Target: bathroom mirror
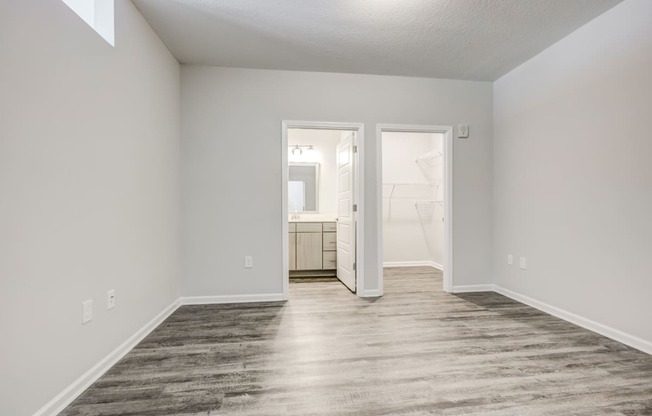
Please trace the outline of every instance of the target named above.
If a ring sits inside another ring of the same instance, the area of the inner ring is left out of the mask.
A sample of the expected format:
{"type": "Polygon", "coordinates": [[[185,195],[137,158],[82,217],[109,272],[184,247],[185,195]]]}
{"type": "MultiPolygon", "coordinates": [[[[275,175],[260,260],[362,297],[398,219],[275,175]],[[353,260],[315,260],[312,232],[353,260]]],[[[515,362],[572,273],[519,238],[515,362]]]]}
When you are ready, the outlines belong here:
{"type": "Polygon", "coordinates": [[[290,163],[288,177],[288,212],[311,212],[318,213],[319,178],[319,163],[290,163]]]}

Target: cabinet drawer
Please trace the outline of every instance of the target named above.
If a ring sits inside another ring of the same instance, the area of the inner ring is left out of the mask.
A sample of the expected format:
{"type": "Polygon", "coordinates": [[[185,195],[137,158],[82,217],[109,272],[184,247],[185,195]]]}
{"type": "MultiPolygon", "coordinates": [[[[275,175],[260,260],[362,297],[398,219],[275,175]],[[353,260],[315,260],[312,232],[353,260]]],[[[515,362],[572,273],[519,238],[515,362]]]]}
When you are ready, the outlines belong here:
{"type": "Polygon", "coordinates": [[[324,223],[323,224],[323,231],[326,232],[335,232],[336,230],[336,226],[337,226],[336,222],[326,222],[324,223]]]}
{"type": "Polygon", "coordinates": [[[336,269],[337,267],[336,255],[336,251],[324,251],[323,254],[323,269],[327,270],[336,269]]]}
{"type": "Polygon", "coordinates": [[[296,232],[296,223],[290,223],[289,222],[288,227],[289,232],[296,232]]]}
{"type": "Polygon", "coordinates": [[[336,233],[334,232],[325,232],[321,235],[323,235],[323,249],[324,251],[331,250],[336,250],[336,233]]]}
{"type": "Polygon", "coordinates": [[[322,223],[296,223],[296,232],[322,232],[322,223]]]}

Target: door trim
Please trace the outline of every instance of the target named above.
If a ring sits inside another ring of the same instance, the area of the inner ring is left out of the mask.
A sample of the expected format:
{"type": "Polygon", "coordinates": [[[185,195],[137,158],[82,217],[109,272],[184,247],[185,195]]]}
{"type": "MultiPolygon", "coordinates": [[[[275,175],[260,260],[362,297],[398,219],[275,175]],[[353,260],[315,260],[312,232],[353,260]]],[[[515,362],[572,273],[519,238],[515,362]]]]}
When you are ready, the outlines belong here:
{"type": "Polygon", "coordinates": [[[378,236],[377,241],[378,245],[377,250],[378,255],[377,262],[379,273],[379,291],[382,296],[384,283],[383,270],[383,216],[382,193],[382,132],[408,132],[431,133],[440,133],[444,135],[443,144],[443,174],[444,216],[445,220],[444,227],[443,284],[443,290],[452,294],[454,285],[453,250],[453,132],[453,126],[418,125],[384,124],[376,124],[376,175],[377,179],[376,188],[376,212],[378,236]]]}
{"type": "Polygon", "coordinates": [[[364,192],[364,123],[341,122],[305,121],[283,120],[281,124],[282,129],[281,148],[281,155],[282,187],[281,192],[282,256],[282,290],[283,300],[287,300],[289,296],[289,262],[288,257],[289,251],[288,232],[288,188],[287,184],[288,178],[288,129],[292,128],[301,129],[318,129],[355,131],[357,151],[354,155],[354,187],[353,198],[358,207],[356,221],[356,294],[361,297],[370,296],[365,293],[364,278],[364,218],[365,209],[363,196],[364,192]]]}

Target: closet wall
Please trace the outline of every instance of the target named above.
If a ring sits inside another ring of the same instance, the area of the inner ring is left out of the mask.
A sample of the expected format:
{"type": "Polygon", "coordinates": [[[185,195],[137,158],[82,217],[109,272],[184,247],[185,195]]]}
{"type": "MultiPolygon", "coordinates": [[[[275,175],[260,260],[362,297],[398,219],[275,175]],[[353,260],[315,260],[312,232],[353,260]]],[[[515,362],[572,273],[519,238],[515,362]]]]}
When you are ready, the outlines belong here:
{"type": "Polygon", "coordinates": [[[420,133],[408,133],[386,132],[382,136],[383,174],[383,231],[384,265],[389,266],[432,265],[440,268],[443,261],[443,194],[441,188],[443,169],[442,147],[443,139],[442,134],[420,133]]]}

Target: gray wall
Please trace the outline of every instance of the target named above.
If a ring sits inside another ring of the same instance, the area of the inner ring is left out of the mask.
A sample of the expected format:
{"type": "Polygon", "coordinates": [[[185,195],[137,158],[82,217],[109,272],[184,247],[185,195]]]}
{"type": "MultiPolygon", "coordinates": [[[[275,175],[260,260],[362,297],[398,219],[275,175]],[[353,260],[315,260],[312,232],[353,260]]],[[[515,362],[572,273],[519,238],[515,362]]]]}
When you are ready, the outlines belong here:
{"type": "Polygon", "coordinates": [[[471,124],[471,139],[454,141],[455,215],[455,285],[491,283],[492,161],[492,83],[362,75],[253,70],[192,66],[182,66],[182,254],[183,296],[281,293],[282,289],[281,218],[281,152],[287,152],[281,146],[281,120],[365,122],[366,227],[364,236],[366,248],[365,266],[367,290],[374,290],[378,285],[376,210],[376,123],[455,125],[461,123],[471,124]],[[243,255],[254,255],[254,268],[244,270],[243,255]],[[253,172],[247,177],[241,172],[253,172]]]}
{"type": "Polygon", "coordinates": [[[31,415],[179,297],[178,266],[179,66],[128,0],[116,0],[116,48],[110,46],[60,0],[1,0],[0,5],[0,92],[0,329],[0,415],[31,415]],[[81,301],[91,298],[95,300],[94,321],[81,326],[81,301]],[[117,305],[112,311],[106,311],[106,291],[116,289],[117,305]]]}
{"type": "Polygon", "coordinates": [[[650,257],[652,246],[652,140],[649,128],[652,103],[652,2],[645,0],[628,0],[617,6],[494,83],[495,117],[494,274],[498,285],[652,343],[650,257]],[[506,266],[507,253],[528,257],[528,270],[506,266]]]}
{"type": "Polygon", "coordinates": [[[649,266],[649,249],[652,245],[652,163],[652,141],[646,129],[652,102],[652,4],[645,0],[628,0],[497,81],[492,83],[377,76],[195,67],[183,67],[181,94],[178,65],[128,0],[116,0],[116,48],[111,47],[60,1],[3,0],[0,4],[0,92],[0,325],[3,340],[0,347],[0,414],[25,415],[33,413],[179,297],[178,244],[181,240],[183,295],[194,296],[280,293],[281,289],[281,152],[281,119],[365,122],[367,288],[377,288],[375,127],[377,123],[471,125],[471,138],[454,142],[455,285],[496,283],[500,286],[652,342],[649,266]],[[81,326],[81,300],[95,299],[94,321],[81,326]],[[528,257],[528,271],[504,264],[507,253],[528,257]],[[117,308],[105,311],[106,290],[117,290],[117,308]],[[183,204],[179,213],[179,163],[182,167],[183,204]],[[182,150],[179,155],[179,101],[182,107],[182,150]],[[255,267],[245,271],[242,259],[253,254],[255,267]]]}

